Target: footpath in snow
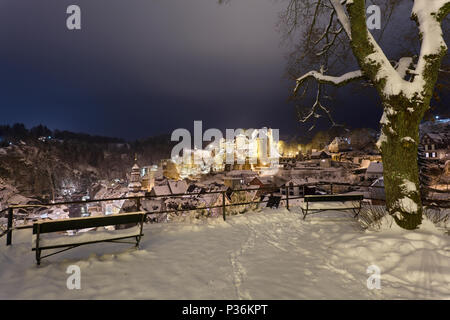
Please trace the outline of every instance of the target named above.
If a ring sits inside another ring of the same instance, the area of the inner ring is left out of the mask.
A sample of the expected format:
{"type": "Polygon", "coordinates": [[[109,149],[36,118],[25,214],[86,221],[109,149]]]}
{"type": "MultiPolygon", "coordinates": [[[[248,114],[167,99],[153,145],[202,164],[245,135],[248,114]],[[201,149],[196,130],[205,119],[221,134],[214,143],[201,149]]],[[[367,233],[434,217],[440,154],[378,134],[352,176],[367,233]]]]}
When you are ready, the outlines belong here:
{"type": "Polygon", "coordinates": [[[44,259],[41,266],[37,268],[31,246],[31,230],[15,231],[12,246],[6,247],[4,243],[0,243],[0,299],[450,299],[450,237],[426,219],[420,230],[412,232],[384,226],[381,231],[364,231],[349,213],[331,211],[309,216],[306,221],[302,221],[297,208],[290,210],[282,209],[248,213],[229,217],[226,222],[219,218],[191,223],[146,224],[140,251],[125,244],[102,243],[84,246],[44,259]],[[78,265],[81,271],[81,290],[69,290],[65,284],[69,276],[66,272],[69,265],[78,265]],[[381,289],[369,290],[367,286],[367,267],[375,265],[381,269],[381,289]]]}

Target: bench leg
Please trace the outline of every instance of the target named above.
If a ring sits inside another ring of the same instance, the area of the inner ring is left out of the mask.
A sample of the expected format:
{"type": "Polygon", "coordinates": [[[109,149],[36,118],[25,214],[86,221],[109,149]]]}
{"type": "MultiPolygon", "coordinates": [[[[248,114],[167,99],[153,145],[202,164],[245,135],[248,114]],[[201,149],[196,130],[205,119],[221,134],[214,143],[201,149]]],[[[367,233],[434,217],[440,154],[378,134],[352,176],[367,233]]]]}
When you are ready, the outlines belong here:
{"type": "Polygon", "coordinates": [[[308,209],[304,210],[302,209],[303,216],[303,220],[305,220],[306,217],[308,212],[308,209]]]}
{"type": "Polygon", "coordinates": [[[40,259],[41,261],[40,255],[41,257],[41,251],[40,249],[36,249],[36,259],[38,267],[40,264],[40,259]]]}
{"type": "Polygon", "coordinates": [[[136,248],[138,248],[140,243],[141,237],[142,236],[136,236],[136,246],[135,244],[136,248]]]}

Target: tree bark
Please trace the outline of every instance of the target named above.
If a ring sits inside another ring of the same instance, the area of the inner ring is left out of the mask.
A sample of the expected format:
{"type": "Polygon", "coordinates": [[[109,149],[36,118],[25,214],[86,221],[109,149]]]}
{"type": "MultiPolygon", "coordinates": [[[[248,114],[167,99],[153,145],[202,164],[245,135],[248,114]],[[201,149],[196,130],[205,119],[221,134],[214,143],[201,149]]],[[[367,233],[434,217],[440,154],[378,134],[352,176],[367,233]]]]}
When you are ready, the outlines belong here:
{"type": "Polygon", "coordinates": [[[400,227],[411,230],[415,229],[421,224],[423,211],[420,192],[418,159],[419,126],[425,107],[414,105],[405,98],[400,96],[392,97],[384,103],[385,111],[382,121],[382,134],[379,145],[382,155],[387,209],[400,227]]]}

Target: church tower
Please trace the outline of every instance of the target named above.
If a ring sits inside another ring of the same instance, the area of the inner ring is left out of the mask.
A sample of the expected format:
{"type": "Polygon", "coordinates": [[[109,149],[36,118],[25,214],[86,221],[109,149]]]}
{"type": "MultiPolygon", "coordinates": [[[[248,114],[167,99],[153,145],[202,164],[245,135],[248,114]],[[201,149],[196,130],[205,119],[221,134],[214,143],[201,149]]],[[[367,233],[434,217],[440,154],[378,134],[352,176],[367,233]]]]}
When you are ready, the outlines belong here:
{"type": "Polygon", "coordinates": [[[140,176],[140,169],[137,163],[137,154],[135,154],[135,162],[132,168],[131,173],[130,181],[128,187],[128,196],[138,196],[142,194],[141,190],[142,186],[140,176]]]}

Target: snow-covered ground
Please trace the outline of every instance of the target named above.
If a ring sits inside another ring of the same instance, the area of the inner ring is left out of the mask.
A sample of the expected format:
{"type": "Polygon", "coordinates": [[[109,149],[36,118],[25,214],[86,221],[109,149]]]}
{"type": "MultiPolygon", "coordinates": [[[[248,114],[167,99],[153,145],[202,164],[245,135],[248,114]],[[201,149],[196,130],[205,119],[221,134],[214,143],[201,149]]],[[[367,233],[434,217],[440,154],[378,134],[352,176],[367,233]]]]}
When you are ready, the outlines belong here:
{"type": "Polygon", "coordinates": [[[309,216],[306,221],[300,220],[299,209],[293,208],[290,212],[285,209],[266,210],[231,217],[225,222],[220,218],[201,221],[197,224],[187,223],[154,224],[145,226],[141,249],[137,250],[126,244],[104,243],[84,246],[44,259],[41,266],[37,268],[31,248],[31,230],[15,231],[12,246],[6,247],[2,237],[0,247],[0,299],[223,299],[418,299],[425,298],[450,299],[450,236],[425,219],[420,231],[408,232],[395,227],[387,229],[388,219],[380,231],[363,231],[351,214],[331,211],[309,216]],[[81,272],[81,290],[69,290],[66,286],[68,265],[79,265],[81,272]],[[368,289],[367,280],[370,275],[366,270],[371,264],[381,268],[381,289],[368,289]]]}

